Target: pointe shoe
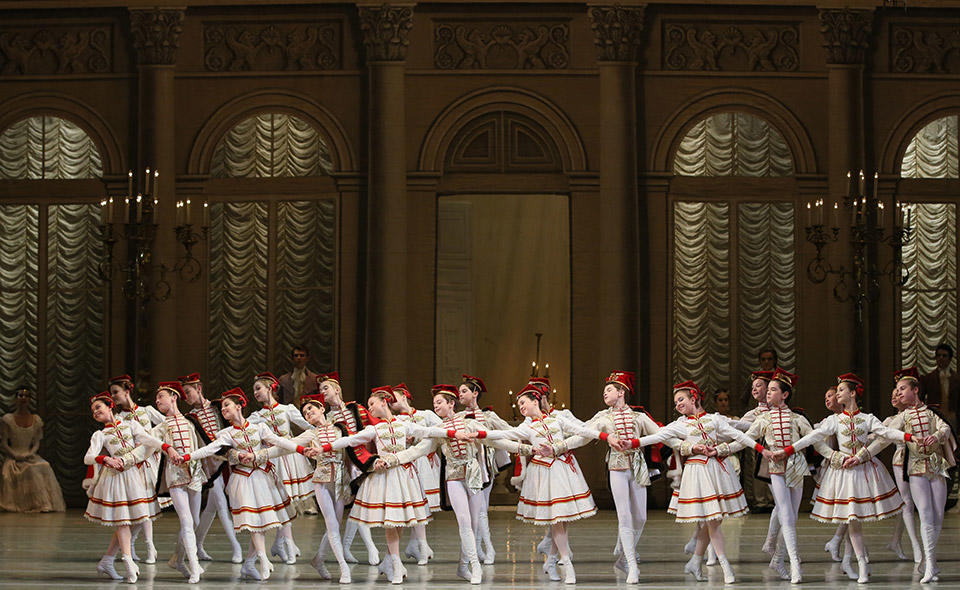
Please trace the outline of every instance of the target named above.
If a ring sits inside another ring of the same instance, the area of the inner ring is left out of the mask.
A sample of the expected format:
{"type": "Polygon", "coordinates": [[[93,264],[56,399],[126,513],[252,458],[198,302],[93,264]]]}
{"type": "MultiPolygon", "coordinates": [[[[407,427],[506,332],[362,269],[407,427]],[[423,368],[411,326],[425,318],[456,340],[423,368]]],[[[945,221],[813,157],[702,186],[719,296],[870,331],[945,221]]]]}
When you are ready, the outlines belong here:
{"type": "Polygon", "coordinates": [[[321,579],[328,580],[332,578],[319,553],[311,559],[310,563],[318,573],[321,579]]]}
{"type": "Polygon", "coordinates": [[[358,561],[356,557],[355,557],[347,546],[343,546],[343,553],[345,561],[348,563],[356,564],[358,561]]]}
{"type": "Polygon", "coordinates": [[[474,585],[479,585],[482,581],[482,567],[479,560],[475,559],[470,562],[470,583],[474,585]]]}
{"type": "Polygon", "coordinates": [[[725,556],[718,556],[718,561],[723,572],[724,580],[724,584],[734,584],[736,580],[733,568],[725,556]]]}
{"type": "Polygon", "coordinates": [[[865,558],[858,558],[859,574],[857,582],[861,584],[869,582],[869,564],[865,558]]]}
{"type": "Polygon", "coordinates": [[[576,575],[570,558],[566,559],[558,562],[559,565],[563,566],[564,572],[564,580],[563,580],[565,584],[576,584],[576,575]]]}
{"type": "Polygon", "coordinates": [[[824,551],[829,553],[833,561],[837,562],[841,562],[841,557],[839,553],[840,549],[840,538],[835,536],[831,540],[826,543],[824,547],[824,551]]]}
{"type": "Polygon", "coordinates": [[[780,578],[780,579],[785,580],[790,579],[791,577],[790,573],[789,573],[783,560],[775,556],[769,563],[769,568],[776,572],[780,578]]]}
{"type": "Polygon", "coordinates": [[[635,584],[639,583],[639,568],[634,561],[629,565],[626,580],[626,584],[635,584]]]}
{"type": "MultiPolygon", "coordinates": [[[[197,556],[200,561],[212,561],[213,559],[205,550],[203,547],[198,547],[197,552],[197,556]]],[[[242,556],[239,562],[233,562],[238,563],[242,562],[242,556]]]]}
{"type": "Polygon", "coordinates": [[[130,583],[136,583],[139,575],[139,569],[135,562],[133,561],[132,556],[125,556],[123,558],[127,571],[126,581],[130,583]]]}
{"type": "Polygon", "coordinates": [[[418,552],[419,554],[418,565],[428,565],[429,559],[433,557],[434,553],[425,540],[418,543],[418,552]]]}
{"type": "Polygon", "coordinates": [[[202,571],[197,560],[192,560],[189,564],[189,569],[188,584],[195,584],[199,582],[202,571]]]}
{"type": "Polygon", "coordinates": [[[158,553],[153,543],[149,542],[146,543],[147,551],[146,558],[142,561],[146,564],[155,564],[157,557],[158,553]]]}
{"type": "Polygon", "coordinates": [[[702,581],[706,581],[706,577],[703,574],[701,569],[702,557],[694,554],[684,566],[684,572],[692,575],[696,581],[700,582],[702,581]]]}
{"type": "Polygon", "coordinates": [[[471,571],[467,562],[461,560],[459,563],[456,575],[461,578],[465,580],[470,581],[471,577],[471,571]]]}
{"type": "Polygon", "coordinates": [[[345,562],[341,568],[340,577],[338,581],[339,584],[348,584],[352,583],[351,573],[345,562]]]}
{"type": "Polygon", "coordinates": [[[908,560],[908,558],[904,552],[901,545],[899,541],[891,541],[887,546],[888,549],[896,555],[898,559],[903,560],[908,560]]]}
{"type": "Polygon", "coordinates": [[[288,563],[289,559],[289,554],[287,550],[286,544],[283,539],[279,535],[271,547],[271,555],[279,558],[283,563],[288,563]]]}
{"type": "Polygon", "coordinates": [[[368,565],[378,565],[380,562],[380,558],[379,553],[376,547],[368,548],[368,565]]]}
{"type": "Polygon", "coordinates": [[[113,557],[104,556],[98,563],[96,568],[98,573],[106,576],[113,580],[121,580],[122,578],[116,570],[115,567],[115,558],[113,557]]]}
{"type": "Polygon", "coordinates": [[[403,579],[405,575],[404,569],[399,559],[395,559],[393,563],[393,571],[391,579],[391,583],[397,585],[403,583],[403,579]]]}
{"type": "Polygon", "coordinates": [[[559,562],[558,557],[550,554],[544,564],[544,571],[548,576],[551,581],[558,581],[562,579],[557,566],[559,562]]]}
{"type": "Polygon", "coordinates": [[[256,560],[256,555],[251,555],[244,560],[240,572],[241,579],[250,579],[260,581],[262,578],[260,573],[257,569],[255,564],[256,560]]]}
{"type": "Polygon", "coordinates": [[[802,582],[802,572],[801,567],[799,563],[795,563],[791,561],[790,572],[790,580],[791,584],[798,584],[802,582]]]}

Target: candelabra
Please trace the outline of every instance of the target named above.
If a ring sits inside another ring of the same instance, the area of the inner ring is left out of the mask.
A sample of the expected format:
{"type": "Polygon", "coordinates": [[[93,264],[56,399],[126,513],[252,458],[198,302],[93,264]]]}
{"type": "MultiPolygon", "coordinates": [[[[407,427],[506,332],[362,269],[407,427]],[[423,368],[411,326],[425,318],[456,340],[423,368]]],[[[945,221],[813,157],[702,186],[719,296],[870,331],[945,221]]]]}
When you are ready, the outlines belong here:
{"type": "MultiPolygon", "coordinates": [[[[536,347],[536,355],[535,360],[531,362],[531,369],[530,378],[538,378],[541,369],[540,358],[540,348],[543,333],[536,333],[537,342],[536,347]]],[[[548,400],[552,407],[557,407],[557,388],[552,388],[548,395],[548,400]]],[[[511,409],[514,421],[519,420],[518,409],[515,401],[512,401],[511,409]]],[[[547,362],[542,365],[544,373],[542,377],[549,380],[549,374],[550,364],[547,362]]],[[[514,393],[511,389],[508,393],[509,399],[514,400],[514,393]]],[[[564,402],[559,406],[562,410],[566,407],[564,402]]]]}
{"type": "Polygon", "coordinates": [[[839,202],[834,202],[832,210],[833,226],[828,228],[824,224],[825,201],[821,199],[806,204],[807,216],[806,239],[816,247],[816,255],[807,266],[807,277],[814,283],[823,283],[830,274],[837,277],[833,290],[834,298],[841,302],[853,302],[856,310],[858,323],[862,321],[862,309],[865,302],[872,301],[878,296],[880,280],[883,276],[900,285],[905,285],[909,278],[909,271],[904,269],[902,258],[902,248],[911,238],[911,208],[898,203],[894,204],[892,229],[889,234],[885,233],[884,223],[885,207],[877,195],[878,174],[874,173],[872,196],[868,196],[864,174],[861,169],[855,189],[852,176],[849,172],[847,195],[839,202]],[[829,244],[838,241],[840,233],[841,202],[844,215],[849,215],[850,221],[849,241],[852,252],[852,268],[848,269],[844,264],[836,268],[824,258],[823,249],[829,244]],[[892,247],[892,260],[881,269],[871,257],[881,243],[892,247]]]}
{"type": "Polygon", "coordinates": [[[177,203],[177,223],[174,229],[177,241],[184,246],[185,254],[171,266],[161,263],[155,266],[159,274],[155,281],[151,281],[153,252],[153,243],[156,237],[159,208],[158,192],[159,182],[159,171],[146,168],[142,179],[135,178],[133,171],[129,171],[126,195],[122,197],[122,207],[117,207],[113,196],[101,201],[101,219],[100,232],[105,251],[105,258],[98,268],[100,279],[110,283],[118,273],[123,278],[121,291],[125,298],[144,302],[165,301],[170,295],[171,287],[166,277],[168,272],[176,272],[184,281],[196,281],[199,277],[201,268],[191,249],[207,235],[209,224],[208,204],[203,202],[203,225],[196,232],[190,222],[190,200],[177,203]],[[114,247],[121,239],[126,241],[129,255],[126,263],[114,262],[114,247]],[[120,223],[115,222],[118,208],[123,215],[120,223]]]}

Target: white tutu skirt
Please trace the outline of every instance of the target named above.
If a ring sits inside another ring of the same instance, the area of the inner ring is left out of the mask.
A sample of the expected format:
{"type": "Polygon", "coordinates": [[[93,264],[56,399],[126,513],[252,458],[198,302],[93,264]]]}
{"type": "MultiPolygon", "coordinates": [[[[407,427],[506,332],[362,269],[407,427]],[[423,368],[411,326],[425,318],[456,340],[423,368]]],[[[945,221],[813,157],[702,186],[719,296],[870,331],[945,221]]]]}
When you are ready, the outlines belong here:
{"type": "Polygon", "coordinates": [[[677,497],[676,522],[699,522],[743,516],[749,511],[735,467],[726,458],[721,461],[716,458],[708,458],[698,455],[690,458],[685,462],[677,497]]]}
{"type": "Polygon", "coordinates": [[[679,489],[672,489],[670,501],[667,509],[667,513],[671,515],[676,515],[678,510],[679,502],[679,489]]]}
{"type": "Polygon", "coordinates": [[[572,455],[569,462],[559,459],[534,456],[527,465],[517,509],[517,518],[522,521],[537,525],[549,525],[591,517],[596,514],[597,509],[581,470],[572,455]]]}
{"type": "Polygon", "coordinates": [[[64,512],[66,507],[60,486],[49,463],[35,455],[25,460],[6,459],[3,464],[0,482],[0,510],[15,512],[64,512]]]}
{"type": "Polygon", "coordinates": [[[888,518],[901,512],[903,502],[895,483],[884,467],[877,459],[873,458],[869,462],[861,464],[849,469],[840,469],[828,468],[824,470],[819,486],[814,495],[814,505],[811,518],[826,523],[837,523],[857,520],[868,521],[888,518]]]}
{"type": "Polygon", "coordinates": [[[422,488],[428,503],[431,512],[437,512],[441,510],[440,501],[440,463],[439,456],[435,453],[432,453],[418,458],[414,461],[414,466],[419,476],[422,488]]]}
{"type": "Polygon", "coordinates": [[[269,529],[279,527],[293,520],[295,512],[291,507],[291,500],[273,473],[268,473],[256,468],[246,476],[243,472],[233,471],[229,477],[225,490],[229,500],[235,531],[262,532],[269,529]]]}
{"type": "Polygon", "coordinates": [[[156,518],[159,513],[157,499],[152,483],[148,486],[146,465],[139,467],[131,467],[121,472],[105,466],[101,466],[98,476],[88,491],[89,501],[83,517],[106,526],[117,526],[130,525],[156,518]]]}
{"type": "Polygon", "coordinates": [[[428,503],[423,492],[417,472],[413,465],[409,463],[379,471],[374,471],[365,478],[357,492],[349,518],[357,522],[373,527],[408,527],[429,522],[432,518],[428,503]]]}
{"type": "Polygon", "coordinates": [[[279,478],[287,495],[291,500],[291,510],[299,511],[311,507],[313,502],[313,487],[312,480],[314,473],[314,469],[306,458],[298,453],[291,453],[271,460],[274,464],[279,478]]]}

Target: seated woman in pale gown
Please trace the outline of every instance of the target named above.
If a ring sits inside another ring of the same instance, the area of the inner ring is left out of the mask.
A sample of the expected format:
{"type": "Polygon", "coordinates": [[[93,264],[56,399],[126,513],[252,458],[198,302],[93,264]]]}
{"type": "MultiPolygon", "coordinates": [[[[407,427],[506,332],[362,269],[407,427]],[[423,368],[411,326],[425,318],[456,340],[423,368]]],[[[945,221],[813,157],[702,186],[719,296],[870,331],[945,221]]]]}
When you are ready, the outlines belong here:
{"type": "Polygon", "coordinates": [[[44,424],[39,416],[30,412],[31,390],[22,387],[16,394],[16,412],[4,414],[0,422],[0,452],[3,456],[2,475],[0,479],[0,509],[13,512],[65,512],[65,504],[60,486],[49,463],[38,455],[44,424]]]}

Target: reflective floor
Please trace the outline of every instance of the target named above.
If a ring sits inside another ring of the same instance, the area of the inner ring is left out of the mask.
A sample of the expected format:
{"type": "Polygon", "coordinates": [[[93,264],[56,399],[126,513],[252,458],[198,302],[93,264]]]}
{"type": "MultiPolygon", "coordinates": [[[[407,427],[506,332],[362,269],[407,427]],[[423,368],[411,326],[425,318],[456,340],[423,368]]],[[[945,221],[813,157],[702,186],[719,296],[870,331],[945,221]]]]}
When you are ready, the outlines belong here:
{"type": "MultiPolygon", "coordinates": [[[[155,538],[161,557],[156,565],[141,565],[141,579],[134,585],[97,578],[95,565],[109,541],[110,529],[84,521],[81,511],[72,510],[64,514],[30,515],[0,513],[0,588],[206,588],[309,588],[339,585],[335,582],[321,581],[305,559],[295,565],[278,564],[272,578],[265,582],[239,582],[239,565],[230,564],[228,546],[216,522],[205,547],[217,561],[204,563],[207,569],[199,585],[189,587],[179,573],[166,566],[179,525],[174,513],[166,512],[155,524],[155,538]]],[[[534,551],[543,529],[516,522],[511,509],[491,511],[490,520],[497,552],[496,565],[485,566],[484,586],[563,589],[564,583],[548,581],[540,570],[541,561],[534,551]]],[[[697,583],[682,574],[682,547],[692,530],[686,525],[679,525],[659,510],[650,516],[642,541],[641,587],[684,586],[694,588],[723,587],[719,567],[708,567],[709,582],[697,583]]],[[[578,588],[626,587],[623,573],[614,570],[612,553],[617,527],[615,513],[604,510],[596,516],[570,526],[578,588]]],[[[779,580],[766,566],[768,558],[759,551],[766,531],[769,514],[756,514],[724,523],[728,552],[737,574],[737,586],[789,588],[789,583],[779,580]]],[[[458,539],[453,513],[441,513],[428,528],[428,539],[437,556],[426,567],[407,562],[409,577],[402,588],[469,588],[469,584],[455,576],[458,539]]],[[[806,588],[856,588],[822,549],[833,530],[802,515],[799,533],[806,588]]],[[[871,589],[920,587],[912,562],[898,561],[886,547],[894,523],[889,520],[865,526],[872,567],[871,589]]],[[[940,545],[941,581],[929,588],[960,588],[960,513],[947,514],[940,545]]],[[[294,536],[305,555],[312,555],[324,529],[320,517],[301,517],[294,522],[294,536]]],[[[363,563],[352,566],[353,588],[392,587],[374,568],[363,563]]],[[[353,552],[361,560],[367,556],[358,537],[353,552]]],[[[384,547],[382,532],[373,532],[378,546],[384,547]]],[[[327,565],[336,579],[339,570],[334,562],[327,565]]],[[[909,540],[904,537],[905,548],[909,554],[909,540]]],[[[121,562],[117,570],[125,572],[121,562]]]]}

